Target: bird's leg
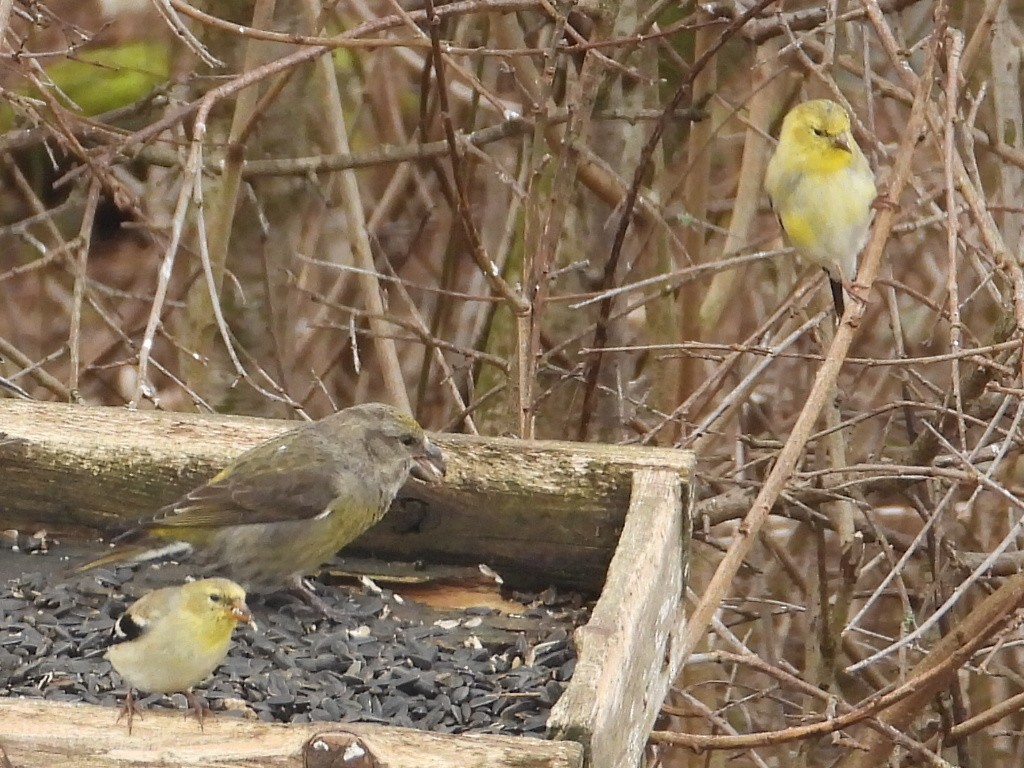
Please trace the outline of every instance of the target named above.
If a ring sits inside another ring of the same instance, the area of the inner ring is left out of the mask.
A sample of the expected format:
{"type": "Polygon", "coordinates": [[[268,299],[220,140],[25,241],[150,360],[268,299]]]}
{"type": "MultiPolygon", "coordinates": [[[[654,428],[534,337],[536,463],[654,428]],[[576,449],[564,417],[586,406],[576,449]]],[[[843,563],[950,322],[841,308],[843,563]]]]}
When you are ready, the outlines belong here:
{"type": "Polygon", "coordinates": [[[833,300],[836,317],[835,323],[839,323],[844,313],[845,307],[843,292],[843,282],[834,280],[826,269],[826,274],[828,274],[830,288],[833,300]]]}
{"type": "Polygon", "coordinates": [[[323,616],[332,620],[337,621],[341,618],[341,614],[336,610],[330,606],[321,598],[313,590],[305,581],[301,575],[295,575],[289,578],[290,589],[297,597],[312,608],[320,612],[323,616]]]}
{"type": "Polygon", "coordinates": [[[190,689],[185,694],[189,707],[184,714],[187,719],[190,715],[194,715],[199,723],[201,731],[204,731],[204,721],[206,714],[210,709],[207,703],[190,689]]]}
{"type": "Polygon", "coordinates": [[[136,714],[142,719],[141,711],[136,708],[133,694],[133,690],[130,686],[124,702],[120,709],[118,717],[115,724],[119,723],[122,718],[126,718],[129,736],[132,732],[133,720],[136,714]]]}

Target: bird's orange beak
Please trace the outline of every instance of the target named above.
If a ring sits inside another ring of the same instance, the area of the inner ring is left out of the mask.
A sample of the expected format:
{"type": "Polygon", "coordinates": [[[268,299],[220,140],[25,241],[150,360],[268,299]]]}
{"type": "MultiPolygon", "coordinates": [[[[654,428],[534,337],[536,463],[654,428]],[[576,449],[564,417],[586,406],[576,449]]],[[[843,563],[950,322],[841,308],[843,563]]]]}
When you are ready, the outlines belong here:
{"type": "Polygon", "coordinates": [[[244,601],[235,601],[230,605],[229,614],[236,622],[247,624],[254,630],[258,629],[250,611],[244,601]]]}
{"type": "Polygon", "coordinates": [[[446,467],[443,455],[439,448],[429,440],[425,440],[424,450],[418,455],[414,457],[414,462],[411,472],[412,476],[424,482],[434,484],[439,482],[446,474],[446,467]]]}

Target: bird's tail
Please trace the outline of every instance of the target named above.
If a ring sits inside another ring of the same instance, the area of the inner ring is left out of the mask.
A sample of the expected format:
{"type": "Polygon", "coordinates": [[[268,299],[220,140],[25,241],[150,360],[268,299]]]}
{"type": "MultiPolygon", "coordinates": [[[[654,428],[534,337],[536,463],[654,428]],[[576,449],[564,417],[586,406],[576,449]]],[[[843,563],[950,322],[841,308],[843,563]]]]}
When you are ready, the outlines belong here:
{"type": "Polygon", "coordinates": [[[176,541],[153,545],[139,544],[127,546],[117,546],[109,553],[79,566],[74,569],[74,573],[80,573],[100,567],[116,564],[131,565],[153,561],[181,557],[191,553],[192,547],[188,542],[176,541]]]}

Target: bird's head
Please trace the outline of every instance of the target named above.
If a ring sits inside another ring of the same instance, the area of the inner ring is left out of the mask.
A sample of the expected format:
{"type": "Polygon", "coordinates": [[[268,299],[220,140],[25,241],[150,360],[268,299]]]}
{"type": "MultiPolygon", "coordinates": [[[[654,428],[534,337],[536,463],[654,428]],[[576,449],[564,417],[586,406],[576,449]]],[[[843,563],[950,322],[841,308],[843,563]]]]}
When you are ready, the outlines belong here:
{"type": "Polygon", "coordinates": [[[852,135],[850,117],[842,106],[831,100],[820,99],[802,103],[791,110],[783,120],[782,137],[800,150],[806,157],[829,166],[820,170],[829,170],[847,165],[853,158],[853,148],[857,145],[852,135]]]}
{"type": "Polygon", "coordinates": [[[380,403],[372,403],[348,409],[348,413],[356,414],[365,421],[365,425],[368,451],[380,458],[397,456],[406,461],[411,459],[412,465],[409,471],[412,476],[427,483],[437,483],[446,475],[446,466],[441,450],[428,438],[423,429],[413,417],[392,406],[380,403]]]}
{"type": "Polygon", "coordinates": [[[256,628],[252,615],[246,604],[246,593],[242,587],[230,580],[222,578],[210,578],[187,583],[182,586],[184,600],[188,608],[198,615],[208,617],[210,626],[216,626],[230,633],[236,623],[244,623],[256,628]]]}

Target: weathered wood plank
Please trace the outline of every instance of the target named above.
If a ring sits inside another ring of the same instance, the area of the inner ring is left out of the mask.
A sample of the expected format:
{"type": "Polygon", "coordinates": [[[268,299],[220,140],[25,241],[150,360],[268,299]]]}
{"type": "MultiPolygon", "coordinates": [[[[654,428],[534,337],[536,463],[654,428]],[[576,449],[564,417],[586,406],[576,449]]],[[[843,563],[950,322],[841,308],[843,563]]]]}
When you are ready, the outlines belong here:
{"type": "Polygon", "coordinates": [[[686,562],[690,532],[692,494],[682,486],[679,476],[670,470],[646,469],[635,472],[632,496],[622,536],[608,571],[605,587],[588,624],[575,631],[578,661],[571,683],[553,709],[549,721],[549,730],[555,737],[580,741],[587,750],[587,765],[598,768],[639,765],[648,735],[681,662],[674,640],[683,627],[686,562]]]}
{"type": "Polygon", "coordinates": [[[321,768],[346,765],[383,766],[390,768],[582,768],[584,755],[580,744],[514,737],[474,735],[452,736],[399,728],[353,724],[342,727],[328,724],[292,725],[270,724],[215,715],[207,718],[203,732],[194,720],[170,711],[148,710],[129,736],[123,723],[115,727],[116,710],[84,704],[65,704],[23,699],[0,699],[0,743],[15,768],[48,768],[67,764],[80,768],[139,768],[159,765],[192,768],[321,768]],[[354,734],[376,762],[343,762],[340,755],[354,734]]]}
{"type": "MultiPolygon", "coordinates": [[[[449,465],[449,476],[437,490],[410,482],[388,517],[345,551],[349,554],[459,564],[488,563],[511,584],[535,586],[553,583],[598,592],[623,524],[634,469],[661,466],[686,477],[692,468],[690,453],[667,449],[437,435],[449,465]]],[[[6,527],[41,524],[60,531],[79,527],[109,531],[150,513],[211,476],[236,455],[294,425],[289,422],[239,417],[197,415],[0,400],[0,497],[0,517],[6,527]]]]}

